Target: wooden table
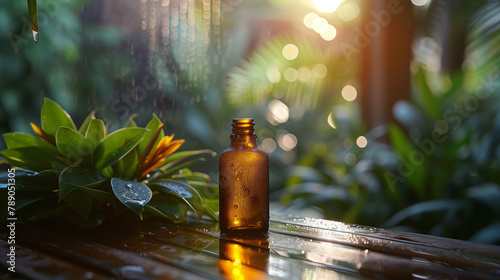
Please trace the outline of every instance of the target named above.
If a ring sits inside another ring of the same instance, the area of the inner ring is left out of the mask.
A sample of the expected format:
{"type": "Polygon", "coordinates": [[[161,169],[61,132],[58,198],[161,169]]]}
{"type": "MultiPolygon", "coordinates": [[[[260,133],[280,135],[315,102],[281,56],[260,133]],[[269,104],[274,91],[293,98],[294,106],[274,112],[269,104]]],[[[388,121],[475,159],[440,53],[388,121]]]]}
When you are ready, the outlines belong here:
{"type": "Polygon", "coordinates": [[[348,224],[325,220],[290,216],[274,213],[272,217],[269,237],[264,239],[221,238],[217,225],[202,221],[183,225],[161,224],[108,224],[94,230],[81,230],[66,225],[50,223],[19,226],[16,230],[16,273],[7,272],[6,259],[10,249],[5,233],[0,241],[2,264],[5,268],[0,275],[7,279],[205,279],[425,279],[500,279],[500,247],[477,244],[468,242],[348,224]]]}

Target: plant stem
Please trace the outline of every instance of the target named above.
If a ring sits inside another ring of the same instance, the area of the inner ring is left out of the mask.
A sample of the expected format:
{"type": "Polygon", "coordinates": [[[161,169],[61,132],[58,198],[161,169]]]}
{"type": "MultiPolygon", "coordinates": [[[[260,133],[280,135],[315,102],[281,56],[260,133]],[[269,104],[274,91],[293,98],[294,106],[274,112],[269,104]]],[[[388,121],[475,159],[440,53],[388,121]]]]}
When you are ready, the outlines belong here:
{"type": "Polygon", "coordinates": [[[33,38],[36,43],[38,42],[39,37],[38,33],[39,29],[38,24],[38,17],[37,4],[37,0],[27,0],[29,13],[30,20],[33,38]]]}

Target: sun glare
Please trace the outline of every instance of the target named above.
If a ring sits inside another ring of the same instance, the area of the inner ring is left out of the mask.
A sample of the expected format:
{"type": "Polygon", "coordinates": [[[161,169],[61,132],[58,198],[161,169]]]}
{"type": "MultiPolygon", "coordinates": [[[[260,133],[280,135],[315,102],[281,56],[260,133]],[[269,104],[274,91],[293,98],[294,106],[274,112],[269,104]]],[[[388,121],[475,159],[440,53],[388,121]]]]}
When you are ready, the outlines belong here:
{"type": "Polygon", "coordinates": [[[318,11],[326,13],[331,13],[335,11],[340,5],[345,0],[314,0],[314,3],[318,11]]]}

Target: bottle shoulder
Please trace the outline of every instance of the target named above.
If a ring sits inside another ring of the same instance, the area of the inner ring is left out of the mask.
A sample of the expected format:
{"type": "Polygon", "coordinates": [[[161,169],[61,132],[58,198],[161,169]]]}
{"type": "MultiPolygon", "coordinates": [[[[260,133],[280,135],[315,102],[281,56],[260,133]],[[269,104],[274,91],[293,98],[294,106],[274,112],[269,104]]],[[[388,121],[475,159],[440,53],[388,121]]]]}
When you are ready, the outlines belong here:
{"type": "Polygon", "coordinates": [[[251,147],[247,146],[238,146],[240,145],[233,146],[231,145],[222,152],[221,151],[220,157],[222,157],[226,156],[230,154],[241,153],[256,153],[268,157],[268,155],[263,149],[256,145],[251,147]]]}

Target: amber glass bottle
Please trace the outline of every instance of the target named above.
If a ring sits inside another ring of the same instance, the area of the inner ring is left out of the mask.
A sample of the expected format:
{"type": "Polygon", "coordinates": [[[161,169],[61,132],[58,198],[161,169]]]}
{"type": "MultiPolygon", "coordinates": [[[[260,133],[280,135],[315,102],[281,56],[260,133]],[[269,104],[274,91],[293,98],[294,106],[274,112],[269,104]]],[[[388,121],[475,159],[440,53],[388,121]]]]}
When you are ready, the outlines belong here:
{"type": "Polygon", "coordinates": [[[257,136],[254,132],[254,121],[250,118],[243,118],[241,119],[234,119],[232,125],[231,143],[229,147],[221,153],[219,160],[219,197],[220,229],[222,234],[236,236],[234,235],[250,236],[267,235],[269,227],[269,159],[266,153],[257,145],[256,140],[257,136]]]}

